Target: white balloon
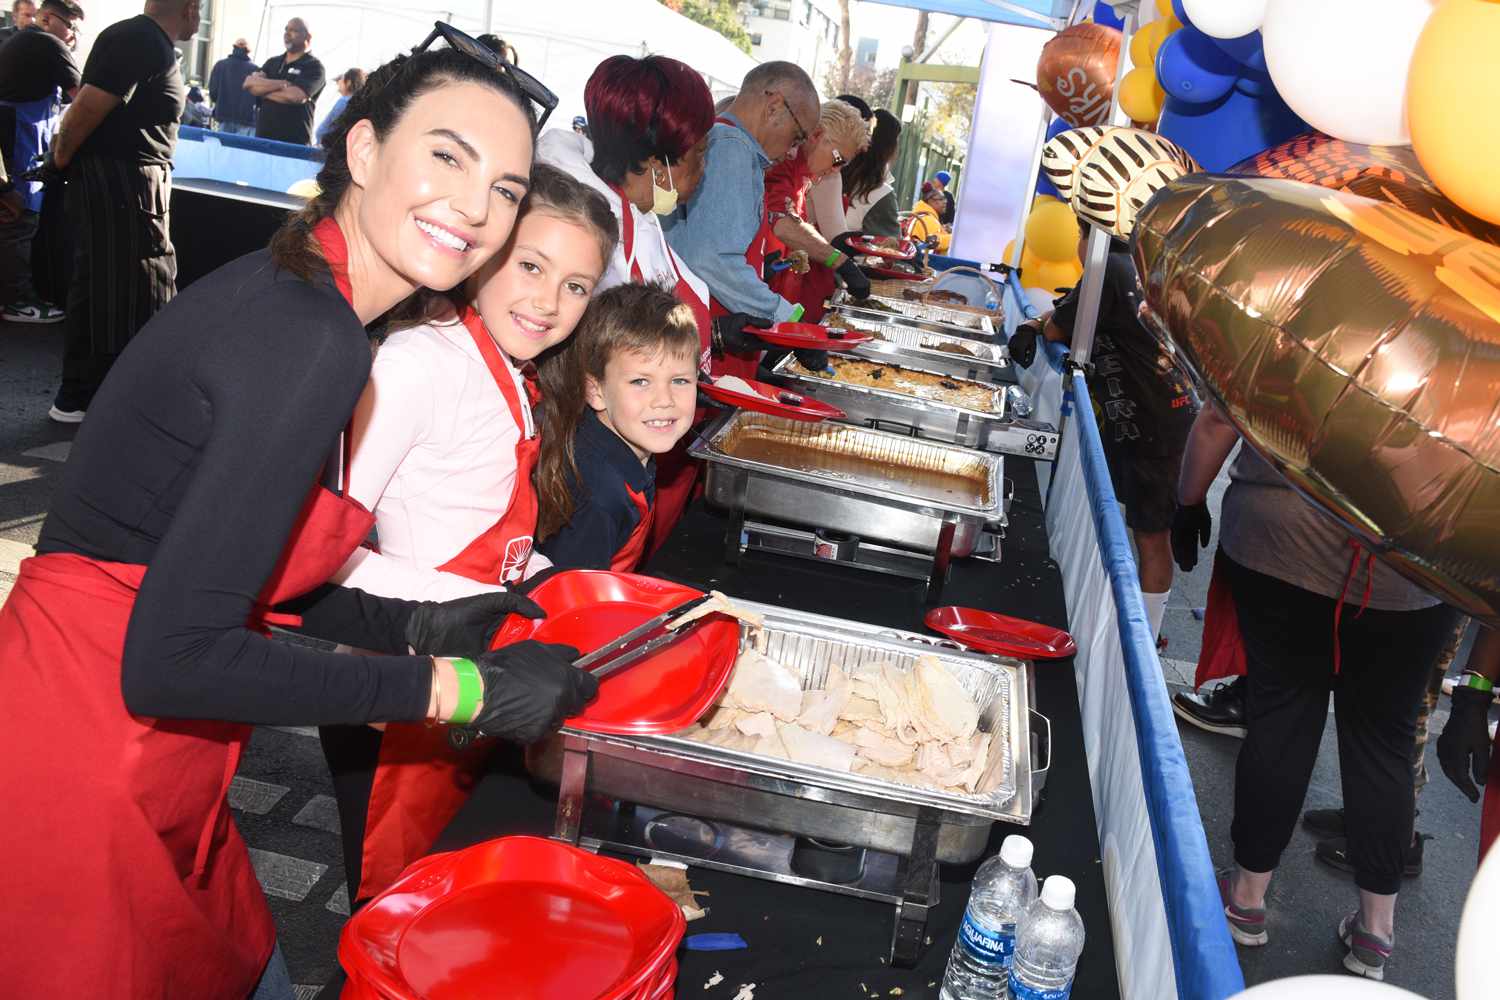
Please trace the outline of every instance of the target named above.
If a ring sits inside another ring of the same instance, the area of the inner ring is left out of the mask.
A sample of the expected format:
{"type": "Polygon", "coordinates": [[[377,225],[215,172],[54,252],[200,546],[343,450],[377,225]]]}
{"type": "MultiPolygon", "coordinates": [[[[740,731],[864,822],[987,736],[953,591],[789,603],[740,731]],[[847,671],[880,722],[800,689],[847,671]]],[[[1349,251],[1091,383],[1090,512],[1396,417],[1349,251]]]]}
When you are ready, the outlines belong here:
{"type": "Polygon", "coordinates": [[[1266,11],[1268,0],[1183,0],[1183,8],[1191,25],[1208,36],[1224,39],[1238,38],[1261,28],[1266,11]]]}
{"type": "Polygon", "coordinates": [[[1458,1000],[1480,1000],[1500,994],[1500,972],[1494,961],[1494,930],[1500,920],[1500,850],[1491,849],[1486,853],[1470,888],[1463,908],[1456,946],[1455,967],[1458,1000]]]}
{"type": "Polygon", "coordinates": [[[1229,1000],[1424,1000],[1418,995],[1391,985],[1344,975],[1309,975],[1269,981],[1232,996],[1229,1000]]]}
{"type": "Polygon", "coordinates": [[[1406,87],[1408,71],[1417,39],[1433,8],[1431,0],[1268,0],[1262,31],[1266,64],[1278,92],[1295,113],[1315,128],[1342,140],[1373,145],[1410,145],[1410,135],[1406,121],[1406,87]]]}

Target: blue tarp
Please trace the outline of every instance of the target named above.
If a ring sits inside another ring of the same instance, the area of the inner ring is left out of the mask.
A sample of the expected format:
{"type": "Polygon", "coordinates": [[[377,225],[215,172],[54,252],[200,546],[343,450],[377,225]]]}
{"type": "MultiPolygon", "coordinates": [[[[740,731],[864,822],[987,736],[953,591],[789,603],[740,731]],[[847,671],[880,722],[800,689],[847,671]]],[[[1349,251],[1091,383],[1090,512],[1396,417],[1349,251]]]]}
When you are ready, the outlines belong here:
{"type": "Polygon", "coordinates": [[[981,0],[871,0],[877,3],[1000,23],[1039,27],[1051,27],[1053,20],[1062,21],[1067,18],[1073,7],[1071,0],[1005,0],[1006,6],[981,0]]]}

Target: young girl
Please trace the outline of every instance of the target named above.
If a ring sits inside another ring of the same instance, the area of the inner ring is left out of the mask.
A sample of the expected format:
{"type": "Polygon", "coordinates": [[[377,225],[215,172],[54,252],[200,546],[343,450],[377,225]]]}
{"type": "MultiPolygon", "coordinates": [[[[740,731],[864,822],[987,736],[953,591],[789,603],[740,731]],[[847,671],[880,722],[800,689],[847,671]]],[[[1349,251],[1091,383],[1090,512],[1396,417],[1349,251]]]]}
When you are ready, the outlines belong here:
{"type": "MultiPolygon", "coordinates": [[[[583,315],[616,241],[616,223],[602,197],[556,169],[536,164],[531,171],[531,185],[510,243],[463,288],[475,308],[393,333],[378,350],[369,383],[355,412],[349,494],[375,512],[379,548],[357,550],[333,578],[342,585],[382,596],[436,601],[495,591],[524,579],[531,567],[538,504],[531,477],[539,447],[530,380],[522,372],[533,358],[567,338],[583,315]]],[[[324,734],[324,749],[335,775],[346,847],[346,869],[354,899],[374,895],[426,850],[465,798],[466,770],[485,754],[450,754],[444,732],[420,726],[390,726],[383,734],[367,727],[332,727],[324,734]]]]}
{"type": "Polygon", "coordinates": [[[656,473],[654,456],[669,452],[688,431],[695,410],[698,333],[692,310],[659,285],[624,284],[600,294],[590,307],[573,341],[549,354],[539,366],[544,395],[544,437],[536,479],[541,505],[538,532],[542,551],[556,567],[632,571],[642,557],[652,520],[656,473]]]}

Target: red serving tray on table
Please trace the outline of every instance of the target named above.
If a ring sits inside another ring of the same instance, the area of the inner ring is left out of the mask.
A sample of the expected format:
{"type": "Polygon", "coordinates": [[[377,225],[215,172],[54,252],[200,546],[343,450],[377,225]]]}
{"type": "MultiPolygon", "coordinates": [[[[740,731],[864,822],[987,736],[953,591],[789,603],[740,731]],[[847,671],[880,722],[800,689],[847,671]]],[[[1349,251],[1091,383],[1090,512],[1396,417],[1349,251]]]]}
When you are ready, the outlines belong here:
{"type": "Polygon", "coordinates": [[[815,422],[827,419],[844,420],[846,412],[826,402],[766,383],[746,379],[755,393],[744,393],[709,383],[700,382],[698,389],[711,399],[751,411],[780,416],[795,420],[815,422]]]}
{"type": "MultiPolygon", "coordinates": [[[[602,679],[598,697],[579,715],[565,721],[567,726],[603,734],[652,735],[678,731],[694,723],[719,698],[733,671],[739,644],[739,622],[717,614],[641,663],[602,679]]],[[[496,632],[492,649],[527,639],[572,645],[583,654],[591,653],[652,618],[703,593],[692,588],[641,575],[592,570],[571,570],[556,574],[536,586],[527,595],[549,613],[544,620],[510,615],[496,632]]]]}
{"type": "Polygon", "coordinates": [[[765,342],[794,349],[837,350],[858,345],[870,341],[874,336],[867,331],[835,329],[812,323],[794,322],[782,322],[768,328],[746,327],[744,331],[765,342]]]}
{"type": "Polygon", "coordinates": [[[554,1000],[559,997],[587,997],[614,1000],[657,997],[676,977],[675,953],[687,924],[679,907],[630,864],[547,839],[515,835],[493,840],[460,851],[430,856],[411,865],[396,882],[350,919],[340,937],[339,960],[349,977],[341,1000],[466,1000],[478,996],[503,996],[509,1000],[554,1000]]]}
{"type": "Polygon", "coordinates": [[[849,248],[858,254],[895,260],[913,260],[917,253],[917,245],[909,239],[902,239],[897,249],[890,249],[854,236],[847,241],[849,248]]]}
{"type": "Polygon", "coordinates": [[[1076,642],[1067,631],[1027,620],[976,609],[956,606],[932,608],[924,618],[927,627],[978,651],[1030,660],[1064,658],[1076,654],[1076,642]]]}

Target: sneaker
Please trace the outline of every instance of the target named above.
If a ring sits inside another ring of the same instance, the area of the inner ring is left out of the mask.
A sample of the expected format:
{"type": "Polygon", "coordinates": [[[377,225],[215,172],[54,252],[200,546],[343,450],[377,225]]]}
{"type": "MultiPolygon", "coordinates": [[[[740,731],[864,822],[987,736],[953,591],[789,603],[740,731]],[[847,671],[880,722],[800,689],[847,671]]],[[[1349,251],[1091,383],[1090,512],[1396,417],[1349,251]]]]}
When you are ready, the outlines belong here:
{"type": "Polygon", "coordinates": [[[1367,930],[1360,921],[1358,910],[1340,921],[1338,929],[1339,940],[1348,950],[1343,960],[1344,968],[1353,974],[1381,982],[1384,977],[1384,969],[1393,949],[1393,940],[1383,938],[1367,930]]]}
{"type": "Polygon", "coordinates": [[[1249,947],[1265,946],[1268,942],[1268,935],[1265,928],[1266,914],[1265,908],[1242,908],[1230,902],[1230,885],[1231,871],[1220,872],[1218,884],[1224,911],[1231,935],[1237,944],[1249,947]]]}
{"type": "Polygon", "coordinates": [[[1302,818],[1303,823],[1307,828],[1326,837],[1343,837],[1346,831],[1343,807],[1338,808],[1310,810],[1304,813],[1302,818]]]}
{"type": "Polygon", "coordinates": [[[84,420],[86,413],[84,409],[71,410],[63,409],[55,404],[50,407],[48,414],[49,418],[57,423],[74,425],[79,424],[84,420]]]}
{"type": "Polygon", "coordinates": [[[1231,736],[1243,739],[1247,732],[1245,716],[1245,681],[1242,675],[1205,693],[1193,692],[1180,692],[1174,695],[1172,703],[1173,711],[1179,718],[1205,731],[1231,736]]]}
{"type": "Polygon", "coordinates": [[[0,318],[7,322],[30,324],[50,324],[60,322],[66,318],[63,310],[46,303],[20,303],[4,307],[0,312],[0,318]]]}
{"type": "MultiPolygon", "coordinates": [[[[1350,873],[1354,871],[1348,856],[1348,846],[1346,837],[1337,837],[1332,839],[1319,841],[1315,848],[1315,857],[1320,861],[1339,870],[1350,873]]],[[[1431,835],[1416,833],[1414,842],[1407,848],[1404,859],[1403,878],[1414,878],[1421,875],[1423,868],[1424,840],[1432,839],[1431,835]]]]}

